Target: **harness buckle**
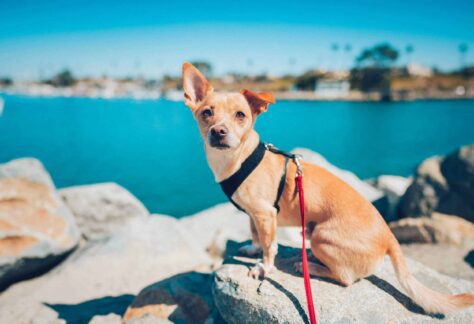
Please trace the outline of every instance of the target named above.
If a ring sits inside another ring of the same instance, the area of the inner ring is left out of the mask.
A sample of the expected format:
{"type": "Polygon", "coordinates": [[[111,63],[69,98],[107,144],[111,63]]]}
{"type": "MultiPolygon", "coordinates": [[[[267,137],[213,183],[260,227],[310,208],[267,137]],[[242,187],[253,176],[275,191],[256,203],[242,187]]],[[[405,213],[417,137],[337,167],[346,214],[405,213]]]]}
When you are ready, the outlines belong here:
{"type": "Polygon", "coordinates": [[[276,148],[273,144],[269,143],[265,143],[264,145],[267,150],[271,151],[272,147],[273,149],[276,148]]]}

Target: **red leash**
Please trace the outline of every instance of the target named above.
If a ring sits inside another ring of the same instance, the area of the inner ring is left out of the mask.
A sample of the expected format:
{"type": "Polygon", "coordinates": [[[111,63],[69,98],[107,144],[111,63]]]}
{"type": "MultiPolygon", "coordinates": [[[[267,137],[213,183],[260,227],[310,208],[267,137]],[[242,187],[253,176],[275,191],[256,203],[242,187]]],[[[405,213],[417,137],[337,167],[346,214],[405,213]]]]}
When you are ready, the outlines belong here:
{"type": "Polygon", "coordinates": [[[299,156],[294,159],[298,169],[296,179],[296,185],[299,196],[300,210],[302,229],[302,261],[304,280],[305,289],[308,308],[310,321],[311,324],[317,324],[316,315],[313,300],[309,273],[308,266],[308,261],[306,249],[306,232],[305,228],[306,224],[305,211],[304,197],[303,182],[303,173],[299,161],[299,156]]]}

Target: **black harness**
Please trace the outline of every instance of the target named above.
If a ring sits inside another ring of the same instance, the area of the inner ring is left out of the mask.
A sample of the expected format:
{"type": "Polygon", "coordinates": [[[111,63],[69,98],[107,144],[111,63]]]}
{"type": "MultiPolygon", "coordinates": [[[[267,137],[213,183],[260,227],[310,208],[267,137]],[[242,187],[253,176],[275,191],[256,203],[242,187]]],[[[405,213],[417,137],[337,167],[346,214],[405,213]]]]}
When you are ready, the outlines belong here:
{"type": "Polygon", "coordinates": [[[285,185],[288,166],[289,159],[295,160],[297,156],[293,154],[279,150],[271,144],[266,144],[262,142],[259,142],[258,146],[242,164],[239,170],[229,177],[221,182],[220,183],[222,189],[232,204],[245,213],[245,210],[238,205],[231,197],[248,176],[255,170],[262,160],[267,150],[275,154],[279,154],[285,157],[284,171],[279,183],[276,199],[274,203],[274,206],[279,213],[279,201],[283,192],[285,185]]]}

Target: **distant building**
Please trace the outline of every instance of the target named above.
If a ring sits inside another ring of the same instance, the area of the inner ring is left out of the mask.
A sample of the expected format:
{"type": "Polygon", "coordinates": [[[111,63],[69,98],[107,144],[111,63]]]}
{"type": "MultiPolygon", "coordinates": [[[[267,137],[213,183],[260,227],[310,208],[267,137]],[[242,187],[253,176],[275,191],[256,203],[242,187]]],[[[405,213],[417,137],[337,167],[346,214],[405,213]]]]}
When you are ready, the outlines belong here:
{"type": "Polygon", "coordinates": [[[406,67],[408,75],[411,76],[425,77],[429,77],[433,75],[433,70],[430,68],[420,64],[414,63],[410,64],[409,63],[406,67]]]}
{"type": "Polygon", "coordinates": [[[350,89],[350,85],[348,81],[344,80],[319,80],[316,85],[315,90],[315,94],[319,97],[323,99],[335,99],[346,98],[349,94],[350,89]]]}

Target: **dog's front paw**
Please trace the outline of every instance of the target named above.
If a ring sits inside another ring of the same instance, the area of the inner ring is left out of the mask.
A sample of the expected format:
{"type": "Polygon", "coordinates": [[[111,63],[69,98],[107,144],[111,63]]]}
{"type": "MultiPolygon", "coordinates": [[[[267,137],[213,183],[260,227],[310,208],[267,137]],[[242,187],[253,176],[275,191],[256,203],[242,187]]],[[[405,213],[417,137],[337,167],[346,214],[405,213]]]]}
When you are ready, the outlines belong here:
{"type": "Polygon", "coordinates": [[[262,250],[261,247],[253,244],[247,244],[249,245],[245,245],[239,248],[239,253],[244,255],[247,256],[252,257],[256,256],[260,254],[262,250]]]}
{"type": "Polygon", "coordinates": [[[249,272],[249,276],[255,279],[263,278],[268,274],[269,274],[273,267],[272,265],[265,265],[262,263],[258,263],[253,267],[251,268],[249,272]]]}
{"type": "Polygon", "coordinates": [[[302,262],[297,262],[293,264],[294,271],[299,274],[302,274],[303,272],[303,267],[302,262]]]}

